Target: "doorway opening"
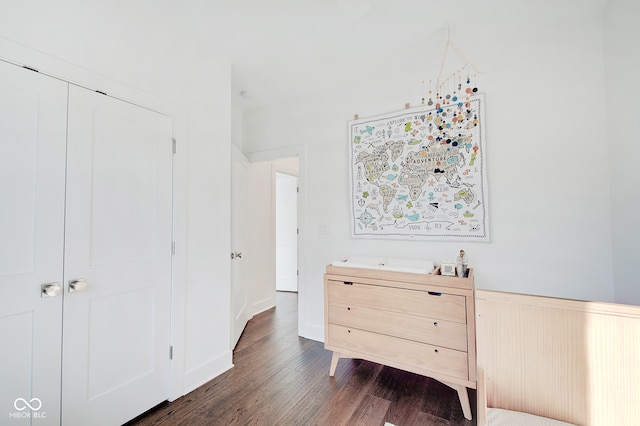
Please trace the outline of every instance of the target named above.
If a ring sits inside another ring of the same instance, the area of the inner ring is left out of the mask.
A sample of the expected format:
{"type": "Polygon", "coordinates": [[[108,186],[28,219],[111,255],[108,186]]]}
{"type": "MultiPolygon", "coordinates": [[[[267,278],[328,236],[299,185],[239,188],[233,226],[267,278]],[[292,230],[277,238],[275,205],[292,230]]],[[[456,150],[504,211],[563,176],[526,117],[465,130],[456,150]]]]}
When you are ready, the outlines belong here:
{"type": "Polygon", "coordinates": [[[253,232],[254,237],[251,241],[252,250],[256,251],[255,259],[251,267],[253,293],[256,300],[262,300],[261,295],[265,294],[264,303],[256,304],[254,314],[279,305],[279,300],[288,295],[295,298],[297,306],[295,320],[299,335],[304,336],[306,308],[305,263],[305,232],[306,226],[304,210],[305,206],[305,180],[304,176],[305,146],[290,146],[290,147],[247,153],[246,156],[251,164],[251,188],[254,195],[251,210],[264,212],[263,216],[254,216],[249,225],[253,232]],[[289,225],[295,221],[295,227],[290,228],[295,237],[295,250],[290,243],[287,249],[277,249],[277,223],[285,217],[289,217],[289,225]],[[285,214],[277,211],[278,175],[289,189],[289,195],[295,191],[295,203],[289,201],[285,214]],[[293,276],[294,287],[277,285],[278,265],[287,265],[290,272],[286,275],[293,276]],[[292,185],[293,177],[297,182],[296,186],[292,185]]]}
{"type": "Polygon", "coordinates": [[[294,315],[282,315],[282,318],[293,322],[298,329],[299,277],[299,192],[299,156],[274,159],[271,163],[272,183],[273,192],[272,197],[273,202],[272,209],[274,216],[275,270],[275,307],[282,314],[290,312],[292,297],[295,297],[295,306],[294,315]]]}

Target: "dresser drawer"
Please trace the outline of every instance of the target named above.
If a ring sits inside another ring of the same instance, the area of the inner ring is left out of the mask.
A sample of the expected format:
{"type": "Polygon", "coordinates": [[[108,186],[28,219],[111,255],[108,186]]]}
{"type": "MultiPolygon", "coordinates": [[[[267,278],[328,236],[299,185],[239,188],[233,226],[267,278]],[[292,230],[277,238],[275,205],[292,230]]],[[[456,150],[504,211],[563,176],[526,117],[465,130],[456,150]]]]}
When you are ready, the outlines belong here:
{"type": "Polygon", "coordinates": [[[466,309],[464,296],[396,288],[365,284],[354,282],[350,285],[340,281],[327,280],[328,304],[339,303],[345,305],[352,305],[408,314],[462,323],[466,323],[466,309]]]}
{"type": "Polygon", "coordinates": [[[399,364],[412,367],[408,370],[423,374],[428,371],[436,372],[441,375],[451,376],[459,379],[468,380],[468,373],[467,354],[463,352],[380,334],[333,324],[328,324],[328,345],[338,351],[342,348],[358,353],[373,355],[390,361],[389,365],[399,364]]]}
{"type": "Polygon", "coordinates": [[[383,334],[387,335],[462,351],[467,351],[467,329],[465,324],[461,323],[388,311],[352,305],[337,304],[328,306],[328,322],[335,324],[383,334]]]}

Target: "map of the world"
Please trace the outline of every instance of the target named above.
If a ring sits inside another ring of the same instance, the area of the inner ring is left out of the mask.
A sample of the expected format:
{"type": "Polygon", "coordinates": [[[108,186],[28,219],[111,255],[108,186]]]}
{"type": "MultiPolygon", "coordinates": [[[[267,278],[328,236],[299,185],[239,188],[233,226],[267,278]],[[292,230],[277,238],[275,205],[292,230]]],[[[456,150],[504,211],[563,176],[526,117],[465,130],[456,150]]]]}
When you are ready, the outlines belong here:
{"type": "Polygon", "coordinates": [[[463,100],[448,95],[433,105],[411,108],[397,112],[349,122],[352,212],[352,236],[357,237],[390,238],[453,241],[489,241],[483,120],[484,98],[480,94],[463,100]]]}

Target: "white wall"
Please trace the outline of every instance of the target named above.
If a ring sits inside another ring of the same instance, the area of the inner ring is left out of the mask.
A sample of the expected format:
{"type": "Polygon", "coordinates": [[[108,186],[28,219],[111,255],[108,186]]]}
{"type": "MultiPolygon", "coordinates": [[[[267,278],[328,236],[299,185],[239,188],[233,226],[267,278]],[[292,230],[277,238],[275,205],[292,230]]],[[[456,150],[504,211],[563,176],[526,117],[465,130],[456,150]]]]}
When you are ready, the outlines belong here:
{"type": "Polygon", "coordinates": [[[436,77],[442,43],[417,43],[413,51],[414,65],[400,67],[392,74],[382,74],[373,79],[354,82],[348,86],[245,112],[243,119],[243,149],[246,154],[283,150],[300,143],[305,145],[306,161],[301,164],[301,174],[305,176],[304,218],[306,222],[304,268],[307,274],[300,284],[301,306],[308,308],[299,327],[301,335],[322,340],[323,304],[322,276],[327,263],[356,254],[389,255],[440,260],[453,257],[461,247],[466,250],[479,288],[605,301],[614,300],[611,249],[611,217],[609,203],[609,167],[606,134],[602,22],[600,15],[588,19],[543,25],[505,20],[503,25],[451,27],[452,38],[483,73],[477,80],[481,91],[486,93],[486,126],[491,236],[491,243],[414,242],[350,239],[347,122],[356,112],[361,117],[402,109],[407,101],[417,106],[422,95],[420,81],[436,77]]]}
{"type": "Polygon", "coordinates": [[[288,157],[279,159],[273,161],[272,164],[273,173],[281,173],[288,174],[294,176],[298,176],[299,172],[299,161],[298,157],[288,157]]]}
{"type": "Polygon", "coordinates": [[[231,105],[231,143],[234,145],[242,152],[242,131],[243,115],[242,111],[239,107],[231,105]]]}
{"type": "Polygon", "coordinates": [[[186,70],[178,79],[188,76],[193,79],[188,98],[190,109],[186,147],[188,155],[187,180],[186,248],[185,307],[185,361],[185,391],[192,390],[231,367],[232,355],[229,345],[230,339],[230,268],[229,259],[230,237],[230,111],[229,107],[230,71],[226,62],[218,62],[214,59],[211,64],[201,60],[197,70],[186,70]]]}
{"type": "Polygon", "coordinates": [[[111,95],[159,109],[174,116],[178,148],[175,158],[176,212],[175,223],[177,251],[174,261],[174,308],[172,336],[174,359],[172,366],[172,399],[205,382],[231,366],[230,335],[230,274],[228,253],[230,244],[230,213],[228,208],[230,196],[230,62],[199,44],[189,33],[189,28],[161,20],[160,3],[140,2],[103,2],[96,0],[69,0],[58,2],[43,0],[23,0],[18,2],[3,2],[0,6],[0,57],[35,67],[44,72],[106,92],[111,95]],[[203,57],[202,51],[212,52],[203,57]]]}
{"type": "Polygon", "coordinates": [[[607,103],[607,140],[610,148],[611,194],[613,242],[613,265],[616,303],[640,304],[640,286],[638,286],[638,266],[640,258],[640,226],[638,220],[640,209],[640,179],[637,174],[640,151],[640,126],[639,113],[640,87],[637,83],[637,77],[640,73],[640,50],[637,46],[637,42],[640,38],[640,26],[638,22],[640,15],[640,3],[635,0],[610,0],[605,8],[604,23],[604,36],[607,103]]]}

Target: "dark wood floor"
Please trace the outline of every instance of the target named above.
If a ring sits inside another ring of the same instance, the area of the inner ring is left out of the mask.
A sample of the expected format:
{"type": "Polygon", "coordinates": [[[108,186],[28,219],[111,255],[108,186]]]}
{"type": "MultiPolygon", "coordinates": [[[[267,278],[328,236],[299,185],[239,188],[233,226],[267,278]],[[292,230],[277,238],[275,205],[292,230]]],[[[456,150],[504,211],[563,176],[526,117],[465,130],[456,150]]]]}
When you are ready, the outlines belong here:
{"type": "MultiPolygon", "coordinates": [[[[256,316],[249,322],[234,351],[233,360],[235,367],[188,394],[171,403],[165,402],[127,424],[140,426],[157,425],[167,426],[242,425],[383,425],[386,421],[399,426],[428,425],[475,425],[475,421],[464,420],[456,391],[432,379],[362,360],[340,360],[334,378],[328,376],[331,353],[325,350],[322,343],[297,336],[297,294],[278,292],[277,307],[256,316]]],[[[475,391],[470,390],[470,400],[475,418],[475,391]]]]}

